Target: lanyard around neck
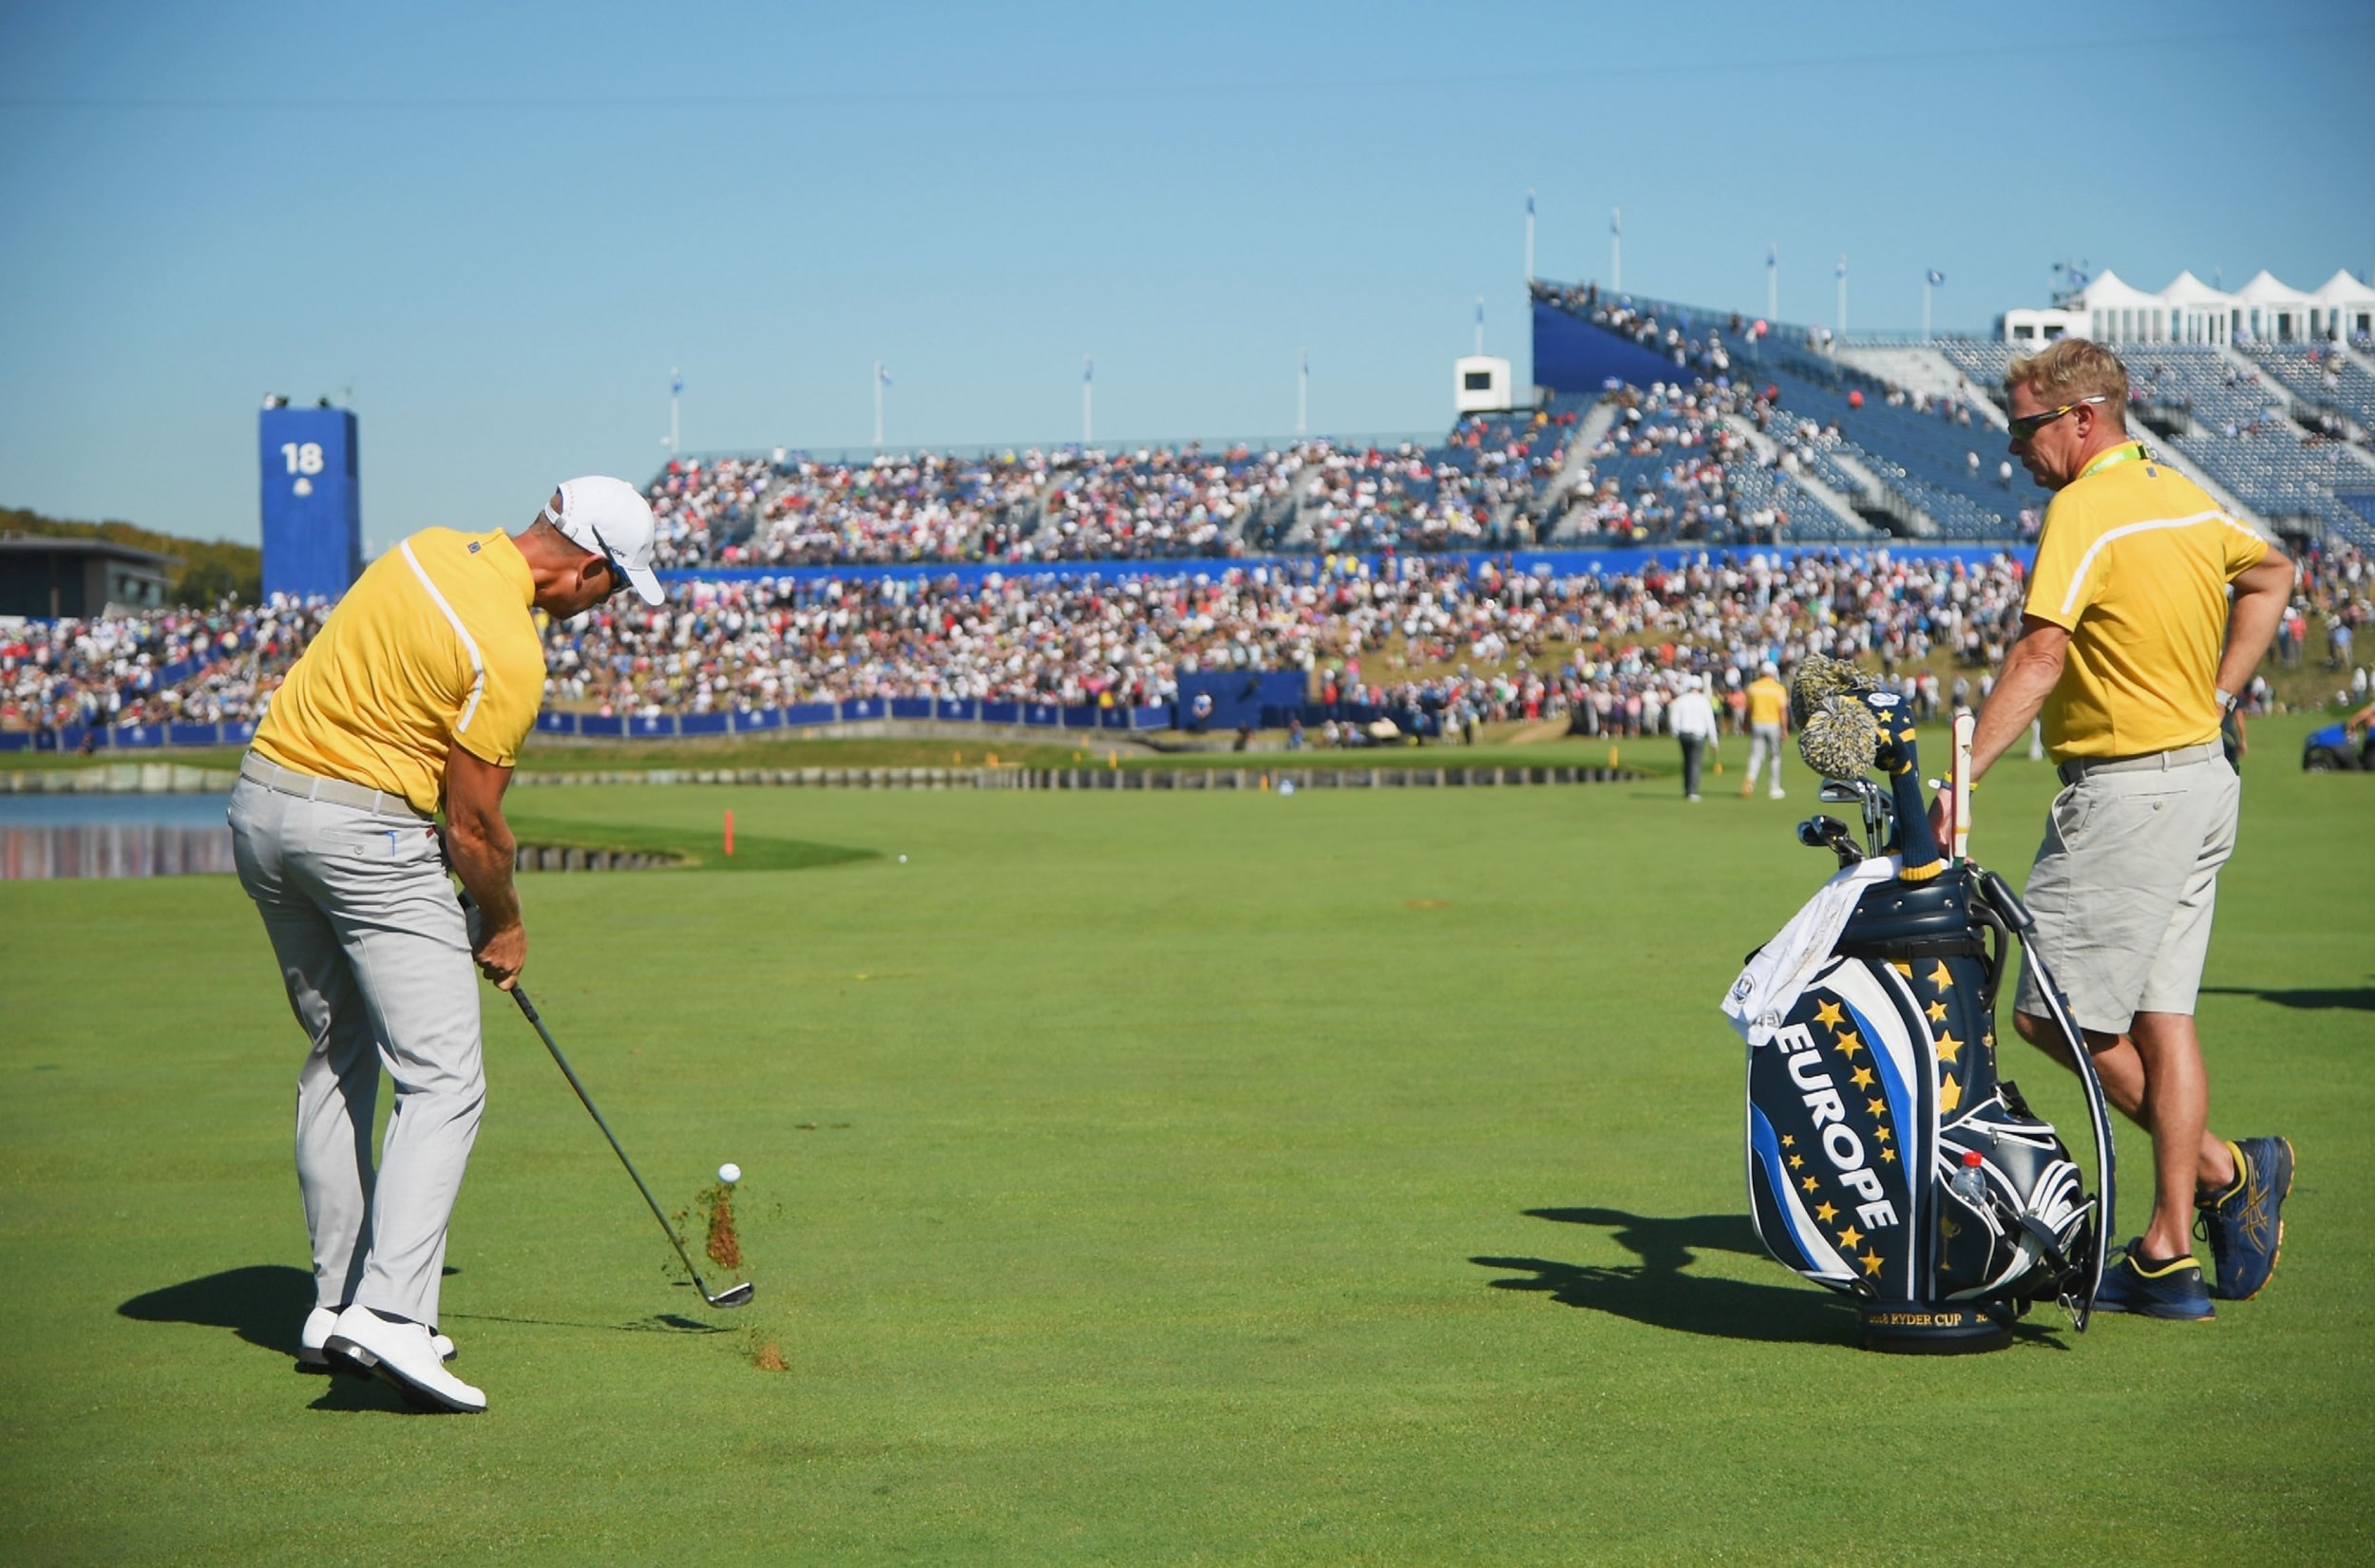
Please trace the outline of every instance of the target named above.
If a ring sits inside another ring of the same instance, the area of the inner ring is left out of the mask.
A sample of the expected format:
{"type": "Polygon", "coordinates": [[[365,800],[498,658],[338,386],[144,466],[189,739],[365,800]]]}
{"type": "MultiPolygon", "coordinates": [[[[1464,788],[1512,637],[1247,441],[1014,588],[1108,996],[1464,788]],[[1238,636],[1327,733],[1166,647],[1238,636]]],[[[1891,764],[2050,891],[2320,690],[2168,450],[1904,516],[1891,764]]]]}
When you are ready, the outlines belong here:
{"type": "Polygon", "coordinates": [[[2129,442],[2100,455],[2083,468],[2078,478],[2082,480],[2098,472],[2129,462],[2145,460],[2148,454],[2142,442],[2129,442]]]}

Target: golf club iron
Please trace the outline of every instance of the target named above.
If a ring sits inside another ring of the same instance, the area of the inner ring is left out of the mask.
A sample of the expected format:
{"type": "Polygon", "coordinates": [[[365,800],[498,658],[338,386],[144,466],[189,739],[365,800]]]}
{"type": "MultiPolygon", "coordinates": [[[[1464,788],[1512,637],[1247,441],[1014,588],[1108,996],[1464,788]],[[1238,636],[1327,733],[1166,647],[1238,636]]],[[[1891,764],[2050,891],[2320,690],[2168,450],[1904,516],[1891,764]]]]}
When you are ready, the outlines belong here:
{"type": "Polygon", "coordinates": [[[1809,847],[1829,848],[1836,856],[1841,871],[1862,862],[1867,857],[1855,843],[1846,823],[1829,815],[1816,815],[1798,824],[1797,836],[1800,842],[1809,847]]]}
{"type": "Polygon", "coordinates": [[[534,1028],[577,1095],[610,1143],[671,1242],[696,1289],[711,1308],[723,1310],[743,1307],[753,1298],[754,1287],[750,1282],[736,1283],[718,1294],[712,1294],[692,1261],[684,1244],[565,1057],[524,990],[515,984],[509,992],[523,1015],[534,1028]]]}
{"type": "Polygon", "coordinates": [[[1887,792],[1870,779],[1825,780],[1818,795],[1823,803],[1855,804],[1859,807],[1866,840],[1866,859],[1889,853],[1889,844],[1893,836],[1894,804],[1887,792]]]}

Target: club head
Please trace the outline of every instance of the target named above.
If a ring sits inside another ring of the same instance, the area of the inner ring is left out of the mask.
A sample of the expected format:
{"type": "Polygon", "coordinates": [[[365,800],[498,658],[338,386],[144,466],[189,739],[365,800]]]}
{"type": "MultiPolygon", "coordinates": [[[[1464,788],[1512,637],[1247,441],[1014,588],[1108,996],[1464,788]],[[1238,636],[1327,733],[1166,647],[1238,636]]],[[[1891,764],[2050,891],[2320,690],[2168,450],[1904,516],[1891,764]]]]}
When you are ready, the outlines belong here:
{"type": "Polygon", "coordinates": [[[1842,869],[1853,866],[1866,858],[1863,852],[1854,842],[1846,823],[1826,815],[1818,815],[1801,822],[1798,827],[1799,841],[1810,847],[1828,848],[1835,854],[1842,869]]]}
{"type": "Polygon", "coordinates": [[[704,1291],[704,1298],[712,1308],[722,1310],[735,1309],[749,1304],[754,1296],[754,1285],[749,1281],[733,1285],[716,1295],[710,1295],[704,1291]]]}

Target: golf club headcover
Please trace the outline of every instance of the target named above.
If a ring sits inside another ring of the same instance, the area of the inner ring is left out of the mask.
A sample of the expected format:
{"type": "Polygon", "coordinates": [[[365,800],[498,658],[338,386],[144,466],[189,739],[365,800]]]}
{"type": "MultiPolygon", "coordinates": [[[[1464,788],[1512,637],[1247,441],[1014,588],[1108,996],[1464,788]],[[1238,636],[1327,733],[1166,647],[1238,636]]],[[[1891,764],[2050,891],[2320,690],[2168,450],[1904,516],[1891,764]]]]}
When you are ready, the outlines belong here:
{"type": "Polygon", "coordinates": [[[1832,698],[1857,696],[1875,689],[1873,682],[1850,663],[1816,653],[1807,655],[1794,673],[1790,692],[1792,722],[1802,728],[1812,718],[1817,707],[1832,698]]]}
{"type": "Polygon", "coordinates": [[[1899,879],[1909,881],[1924,880],[1939,876],[1947,864],[1930,823],[1919,768],[1916,735],[1911,716],[1888,697],[1889,706],[1874,710],[1879,732],[1877,762],[1889,774],[1896,819],[1897,848],[1904,861],[1899,879]]]}
{"type": "Polygon", "coordinates": [[[1833,692],[1814,702],[1798,719],[1798,746],[1802,759],[1825,780],[1861,779],[1876,763],[1881,728],[1872,709],[1852,693],[1833,692]]]}
{"type": "Polygon", "coordinates": [[[1934,878],[1945,865],[1928,821],[1927,803],[1922,795],[1913,724],[1897,697],[1846,662],[1814,653],[1802,662],[1791,685],[1791,709],[1797,726],[1800,755],[1821,777],[1835,780],[1859,779],[1876,765],[1889,774],[1896,811],[1897,842],[1891,846],[1903,855],[1905,880],[1934,878]]]}

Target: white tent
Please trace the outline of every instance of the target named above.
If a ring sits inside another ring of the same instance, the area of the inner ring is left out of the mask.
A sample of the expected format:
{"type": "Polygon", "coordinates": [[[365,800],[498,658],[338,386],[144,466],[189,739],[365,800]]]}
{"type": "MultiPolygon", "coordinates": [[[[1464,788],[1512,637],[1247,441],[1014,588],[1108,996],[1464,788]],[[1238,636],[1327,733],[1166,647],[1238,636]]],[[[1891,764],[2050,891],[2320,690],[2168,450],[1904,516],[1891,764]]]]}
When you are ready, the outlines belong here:
{"type": "Polygon", "coordinates": [[[2307,335],[2308,294],[2278,280],[2263,268],[2235,293],[2238,307],[2237,336],[2270,341],[2288,341],[2307,335]]]}
{"type": "Polygon", "coordinates": [[[2318,317],[2311,325],[2317,335],[2363,338],[2375,335],[2375,287],[2340,269],[2310,296],[2318,317]]]}
{"type": "Polygon", "coordinates": [[[2228,344],[2248,341],[2299,342],[2375,335],[2375,287],[2345,271],[2338,272],[2312,294],[2285,284],[2264,269],[2235,292],[2210,287],[2188,269],[2156,293],[2139,290],[2107,269],[2095,276],[2067,308],[2008,311],[2003,320],[2006,342],[2032,343],[2064,335],[2080,335],[2109,343],[2228,344]]]}
{"type": "Polygon", "coordinates": [[[2127,283],[2109,269],[2103,270],[2082,291],[2078,298],[2089,320],[2082,333],[2103,342],[2165,341],[2166,303],[2158,296],[2127,283]]]}
{"type": "Polygon", "coordinates": [[[2165,325],[2170,340],[2190,343],[2225,343],[2232,340],[2232,323],[2234,308],[2232,296],[2205,283],[2188,269],[2161,290],[2158,297],[2166,308],[2165,325]]]}

